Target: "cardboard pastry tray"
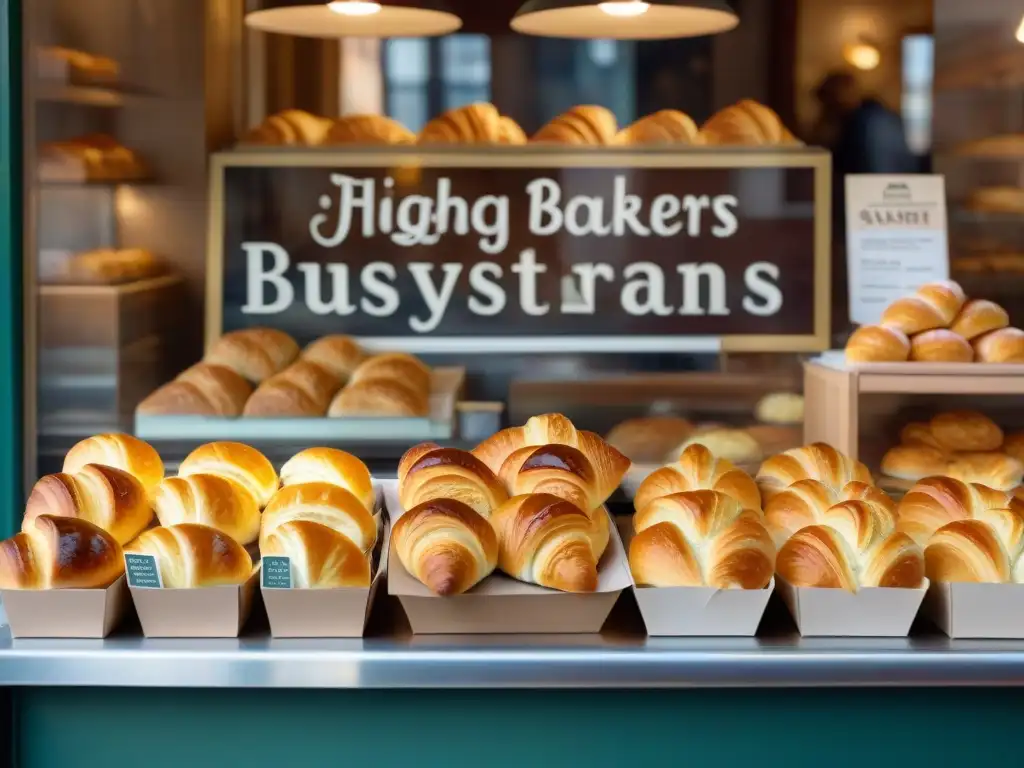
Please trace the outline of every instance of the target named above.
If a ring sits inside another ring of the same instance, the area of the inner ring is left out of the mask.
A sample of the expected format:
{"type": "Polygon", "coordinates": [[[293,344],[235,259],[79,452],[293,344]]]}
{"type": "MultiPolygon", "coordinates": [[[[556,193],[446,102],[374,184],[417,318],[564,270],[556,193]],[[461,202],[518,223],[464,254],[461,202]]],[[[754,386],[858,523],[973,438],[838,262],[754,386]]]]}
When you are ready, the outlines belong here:
{"type": "Polygon", "coordinates": [[[431,412],[428,417],[414,418],[373,417],[315,418],[214,418],[198,416],[161,416],[135,415],[135,435],[145,440],[231,440],[242,441],[266,439],[295,440],[398,440],[419,441],[452,439],[455,429],[455,406],[464,383],[465,371],[464,367],[440,367],[433,370],[433,384],[430,399],[431,412]]]}

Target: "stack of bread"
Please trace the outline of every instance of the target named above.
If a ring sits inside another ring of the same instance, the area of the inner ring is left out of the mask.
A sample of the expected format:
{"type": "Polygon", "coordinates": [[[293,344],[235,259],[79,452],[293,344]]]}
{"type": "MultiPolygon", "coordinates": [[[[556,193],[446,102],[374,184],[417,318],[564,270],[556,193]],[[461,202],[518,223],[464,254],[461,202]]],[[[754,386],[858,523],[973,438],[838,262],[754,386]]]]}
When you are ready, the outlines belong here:
{"type": "Polygon", "coordinates": [[[414,447],[403,457],[399,470],[399,501],[404,511],[395,524],[391,542],[406,571],[440,596],[461,594],[498,569],[520,581],[567,592],[594,592],[598,587],[598,564],[610,541],[610,521],[604,505],[629,467],[629,460],[593,433],[578,430],[562,415],[550,414],[531,418],[526,425],[502,430],[469,452],[426,444],[414,447]]]}
{"type": "Polygon", "coordinates": [[[72,254],[55,269],[46,273],[41,272],[40,279],[47,283],[79,285],[115,285],[128,283],[160,276],[165,270],[164,266],[152,252],[141,248],[111,249],[107,248],[72,254]]]}
{"type": "Polygon", "coordinates": [[[900,444],[886,452],[880,464],[887,485],[905,487],[927,477],[947,476],[969,483],[977,483],[1003,491],[1010,491],[1021,486],[1024,481],[1024,435],[1019,434],[1006,437],[1002,429],[984,414],[972,411],[957,411],[938,414],[928,422],[915,422],[905,425],[900,433],[900,444]]]}
{"type": "Polygon", "coordinates": [[[147,174],[145,165],[137,154],[118,143],[113,137],[103,134],[92,134],[73,139],[41,144],[39,155],[39,180],[45,182],[113,182],[139,180],[147,174]]]}
{"type": "Polygon", "coordinates": [[[111,58],[78,50],[57,46],[42,46],[37,51],[37,72],[40,79],[80,85],[110,85],[117,82],[120,72],[120,67],[117,61],[111,58]]]}
{"type": "Polygon", "coordinates": [[[1009,316],[1003,308],[993,302],[982,299],[968,299],[961,287],[952,280],[923,285],[914,295],[898,300],[885,309],[880,325],[862,326],[853,333],[846,346],[846,360],[853,363],[917,361],[922,362],[962,363],[974,361],[984,363],[1024,363],[1024,331],[1009,326],[1009,316]]]}

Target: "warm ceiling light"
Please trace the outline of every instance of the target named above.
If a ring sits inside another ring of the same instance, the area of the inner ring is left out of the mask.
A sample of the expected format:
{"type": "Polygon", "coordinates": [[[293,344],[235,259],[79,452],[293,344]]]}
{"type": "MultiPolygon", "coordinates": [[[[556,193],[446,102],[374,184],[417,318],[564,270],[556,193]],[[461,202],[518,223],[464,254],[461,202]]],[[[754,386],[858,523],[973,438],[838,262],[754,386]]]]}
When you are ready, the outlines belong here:
{"type": "Polygon", "coordinates": [[[308,0],[271,0],[270,7],[247,14],[245,20],[247,26],[256,30],[305,37],[331,38],[352,37],[386,38],[395,37],[427,37],[449,34],[461,28],[463,21],[444,6],[444,0],[416,0],[416,8],[368,0],[336,0],[309,5],[308,0]]]}
{"type": "Polygon", "coordinates": [[[512,29],[523,34],[547,37],[583,39],[611,39],[634,40],[679,38],[716,34],[731,30],[739,24],[739,18],[726,0],[551,0],[527,0],[511,21],[512,29]]]}
{"type": "Polygon", "coordinates": [[[1016,38],[1019,42],[1024,43],[1024,20],[1023,18],[1016,32],[1016,38]]]}
{"type": "Polygon", "coordinates": [[[848,45],[844,48],[844,57],[851,66],[863,71],[870,71],[875,69],[879,66],[881,59],[881,53],[877,47],[868,43],[862,42],[848,45]]]}

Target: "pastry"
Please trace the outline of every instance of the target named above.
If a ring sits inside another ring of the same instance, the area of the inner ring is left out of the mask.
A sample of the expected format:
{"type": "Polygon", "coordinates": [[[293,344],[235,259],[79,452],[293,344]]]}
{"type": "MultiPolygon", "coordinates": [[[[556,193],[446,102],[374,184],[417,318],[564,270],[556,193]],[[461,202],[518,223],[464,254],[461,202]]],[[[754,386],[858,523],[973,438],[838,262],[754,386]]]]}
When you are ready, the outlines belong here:
{"type": "Polygon", "coordinates": [[[414,356],[406,353],[388,353],[374,356],[359,365],[352,374],[349,383],[353,384],[373,379],[392,379],[406,386],[425,393],[429,393],[432,385],[432,376],[431,369],[414,356]]]}
{"type": "Polygon", "coordinates": [[[882,325],[900,330],[909,336],[933,329],[947,328],[953,323],[966,301],[966,295],[958,284],[952,281],[941,281],[921,286],[912,296],[899,299],[887,307],[882,316],[882,325]]]}
{"type": "Polygon", "coordinates": [[[661,463],[669,452],[684,442],[694,432],[694,424],[683,418],[667,416],[654,416],[631,419],[619,423],[604,437],[608,444],[633,461],[643,463],[661,463]]]}
{"type": "Polygon", "coordinates": [[[804,397],[800,394],[785,392],[779,392],[766,395],[758,402],[755,408],[755,417],[759,422],[771,424],[802,424],[804,420],[804,397]]]}
{"type": "Polygon", "coordinates": [[[322,143],[333,124],[331,120],[297,109],[287,109],[270,116],[244,136],[240,143],[247,145],[292,146],[314,146],[322,143]]]}
{"type": "Polygon", "coordinates": [[[1024,464],[1003,453],[997,452],[965,452],[953,454],[946,473],[949,477],[970,483],[978,483],[997,490],[1010,491],[1024,483],[1024,464]]]}
{"type": "Polygon", "coordinates": [[[618,135],[618,127],[615,115],[609,110],[600,106],[587,105],[575,107],[555,118],[534,135],[533,142],[575,145],[600,146],[614,144],[618,135]]]}
{"type": "Polygon", "coordinates": [[[506,489],[490,469],[469,452],[452,448],[445,448],[433,443],[423,443],[412,448],[403,455],[398,468],[399,500],[404,509],[410,509],[426,502],[441,499],[453,499],[468,506],[487,520],[495,509],[509,498],[506,489]]]}
{"type": "Polygon", "coordinates": [[[1001,306],[991,301],[980,299],[972,299],[965,304],[951,326],[951,330],[969,341],[990,332],[1004,328],[1009,325],[1009,315],[1001,306]]]}
{"type": "Polygon", "coordinates": [[[279,373],[264,381],[256,390],[247,402],[242,416],[267,418],[302,417],[321,417],[325,415],[334,395],[341,387],[342,381],[315,363],[305,360],[298,360],[279,373]]]}
{"type": "Polygon", "coordinates": [[[693,144],[701,143],[702,139],[697,124],[685,113],[675,110],[662,110],[642,118],[620,132],[615,143],[624,145],[693,144]]]}
{"type": "Polygon", "coordinates": [[[894,516],[882,506],[865,501],[847,501],[834,506],[824,513],[821,524],[804,528],[792,536],[780,549],[777,560],[777,571],[784,580],[794,587],[831,588],[855,592],[862,588],[921,588],[925,574],[924,554],[919,546],[905,533],[897,532],[894,516]]]}
{"type": "Polygon", "coordinates": [[[477,103],[449,111],[431,121],[422,131],[419,138],[420,144],[430,144],[521,143],[513,121],[509,118],[503,118],[494,105],[487,103],[477,103]]]}
{"type": "Polygon", "coordinates": [[[82,285],[116,285],[134,282],[158,276],[166,270],[163,265],[150,251],[140,248],[124,249],[120,250],[105,248],[75,254],[66,260],[60,267],[56,275],[46,275],[46,282],[51,283],[82,285]]]}
{"type": "Polygon", "coordinates": [[[1012,186],[994,186],[974,189],[969,193],[965,207],[971,210],[989,213],[1024,213],[1024,189],[1012,186]]]}
{"type": "Polygon", "coordinates": [[[215,442],[201,446],[188,455],[179,465],[179,476],[184,477],[199,474],[209,474],[221,476],[232,481],[249,492],[261,508],[265,507],[280,486],[276,471],[270,461],[256,449],[244,444],[232,442],[215,442]]]}
{"type": "Polygon", "coordinates": [[[132,540],[150,524],[153,514],[144,486],[133,476],[122,470],[97,464],[88,464],[74,474],[63,473],[44,476],[34,486],[27,500],[21,531],[28,531],[36,518],[42,515],[78,518],[96,525],[110,534],[121,545],[132,540]]]}
{"type": "Polygon", "coordinates": [[[339,392],[329,405],[327,415],[332,418],[345,417],[375,417],[420,418],[430,415],[430,403],[428,395],[421,390],[396,378],[381,378],[379,379],[366,379],[351,382],[339,392]]]}
{"type": "Polygon", "coordinates": [[[526,134],[518,123],[510,117],[502,116],[499,122],[499,134],[498,143],[508,145],[524,145],[529,142],[526,134]]]}
{"type": "Polygon", "coordinates": [[[530,446],[514,451],[503,464],[498,476],[510,495],[515,496],[530,494],[549,494],[570,502],[581,510],[591,512],[604,504],[608,497],[602,495],[608,484],[599,483],[595,470],[584,454],[577,449],[566,445],[552,444],[538,447],[530,446]]]}
{"type": "Polygon", "coordinates": [[[348,115],[339,118],[330,125],[322,142],[325,145],[359,144],[368,145],[408,145],[416,143],[416,135],[399,122],[388,117],[380,115],[348,115]]]}
{"type": "Polygon", "coordinates": [[[904,445],[922,445],[942,450],[946,450],[944,446],[932,433],[930,423],[918,422],[914,422],[906,425],[900,430],[900,442],[904,445]]]}
{"type": "Polygon", "coordinates": [[[402,514],[393,526],[391,544],[406,571],[438,595],[447,596],[466,592],[493,572],[498,561],[498,543],[495,531],[490,523],[466,505],[453,499],[437,499],[419,505],[402,514]]]}
{"type": "Polygon", "coordinates": [[[232,369],[254,384],[258,384],[282,371],[296,359],[299,353],[299,347],[287,333],[262,327],[226,333],[212,345],[205,355],[204,362],[225,366],[232,369]]]}
{"type": "Polygon", "coordinates": [[[1019,461],[1024,462],[1024,432],[1017,432],[1007,435],[1001,448],[1002,452],[1019,461]]]}
{"type": "Polygon", "coordinates": [[[714,491],[694,491],[666,496],[655,500],[634,516],[635,535],[629,548],[629,564],[636,584],[655,587],[711,587],[719,589],[763,589],[770,583],[774,570],[776,550],[760,516],[728,496],[714,491]]]}
{"type": "Polygon", "coordinates": [[[899,480],[915,482],[926,477],[946,475],[949,465],[949,457],[944,449],[923,445],[899,445],[886,452],[881,461],[880,469],[883,475],[899,480]]]}
{"type": "Polygon", "coordinates": [[[154,556],[164,589],[188,589],[242,584],[252,576],[252,561],[246,549],[231,537],[211,527],[199,524],[185,523],[169,527],[157,527],[145,532],[124,548],[124,552],[154,556]]]}
{"type": "Polygon", "coordinates": [[[767,503],[773,496],[798,481],[809,479],[816,480],[838,492],[850,482],[872,483],[871,475],[863,463],[846,456],[827,444],[817,443],[808,446],[792,449],[768,459],[757,472],[756,480],[763,500],[767,503]]]}
{"type": "Polygon", "coordinates": [[[794,534],[806,527],[822,523],[824,513],[837,504],[848,501],[867,501],[882,507],[895,515],[897,507],[894,501],[880,489],[862,482],[850,482],[838,490],[815,480],[803,480],[793,484],[770,499],[765,505],[764,513],[766,525],[776,545],[780,546],[794,534]]]}
{"type": "Polygon", "coordinates": [[[1024,562],[1021,557],[1024,552],[1024,514],[1017,510],[1007,509],[981,509],[973,518],[954,521],[939,529],[930,539],[925,549],[926,570],[928,578],[936,582],[1009,583],[1019,584],[1024,582],[1024,562]]]}
{"type": "Polygon", "coordinates": [[[853,333],[847,343],[845,351],[846,362],[853,363],[906,362],[909,358],[911,346],[909,338],[900,330],[883,326],[862,326],[853,333]]]}
{"type": "Polygon", "coordinates": [[[515,496],[496,510],[491,517],[498,543],[498,567],[507,574],[521,581],[566,592],[595,592],[598,586],[598,562],[600,558],[595,541],[595,527],[591,516],[572,504],[549,494],[515,496]]]}
{"type": "Polygon", "coordinates": [[[135,153],[119,144],[113,137],[103,134],[91,134],[64,141],[44,143],[40,146],[39,161],[39,180],[53,182],[126,181],[140,178],[145,175],[146,169],[140,158],[135,153]]]}
{"type": "Polygon", "coordinates": [[[119,63],[111,58],[59,46],[42,46],[37,51],[37,65],[40,79],[49,79],[79,84],[111,84],[117,81],[120,71],[119,63]]]}
{"type": "Polygon", "coordinates": [[[929,424],[930,433],[943,448],[950,451],[965,451],[969,452],[986,451],[995,451],[1003,444],[1004,434],[997,424],[983,414],[973,411],[955,411],[940,414],[934,417],[929,424]]]}
{"type": "Polygon", "coordinates": [[[745,508],[759,511],[761,507],[761,497],[753,478],[726,460],[717,458],[703,445],[691,445],[682,452],[677,462],[671,463],[648,476],[638,488],[634,501],[635,509],[639,512],[657,498],[678,493],[699,490],[711,490],[720,492],[732,497],[745,508]]]}
{"type": "Polygon", "coordinates": [[[158,485],[153,494],[153,507],[160,524],[167,527],[183,523],[199,523],[216,529],[230,536],[244,546],[255,542],[259,535],[261,522],[260,509],[252,495],[233,482],[216,475],[196,475],[168,478],[158,485]]]}
{"type": "Polygon", "coordinates": [[[364,553],[369,553],[376,543],[378,524],[374,517],[359,499],[343,488],[327,483],[316,482],[285,487],[276,493],[263,514],[260,536],[261,551],[269,535],[278,527],[287,522],[298,520],[306,520],[322,524],[346,536],[364,553]]]}
{"type": "Polygon", "coordinates": [[[706,431],[699,431],[693,435],[669,455],[679,455],[691,445],[701,445],[705,447],[717,458],[727,460],[737,464],[756,464],[765,457],[761,446],[753,436],[743,429],[718,428],[706,431]]]}
{"type": "Polygon", "coordinates": [[[83,470],[86,465],[97,464],[116,468],[131,474],[149,491],[164,479],[164,465],[157,451],[146,442],[127,434],[113,433],[94,436],[81,441],[72,447],[65,456],[62,472],[66,474],[75,474],[83,470]]]}
{"type": "Polygon", "coordinates": [[[936,329],[918,334],[911,338],[911,347],[910,360],[917,362],[938,362],[961,363],[973,362],[974,356],[974,351],[970,343],[961,336],[947,329],[936,329]]]}
{"type": "Polygon", "coordinates": [[[341,335],[330,335],[321,338],[308,345],[301,353],[301,359],[314,363],[330,373],[343,382],[347,382],[353,373],[366,358],[366,353],[352,337],[341,335]]]}
{"type": "Polygon", "coordinates": [[[146,398],[138,407],[136,412],[141,415],[188,415],[229,418],[240,417],[253,390],[250,384],[235,371],[225,366],[200,363],[187,369],[171,382],[160,387],[146,398]]]}
{"type": "Polygon", "coordinates": [[[769,108],[752,100],[743,100],[718,112],[704,124],[700,132],[705,144],[712,145],[796,145],[801,144],[785,127],[777,114],[769,108]]]}
{"type": "Polygon", "coordinates": [[[265,545],[261,552],[262,556],[284,556],[290,558],[292,586],[298,589],[365,588],[371,585],[371,566],[369,558],[346,536],[325,525],[307,520],[296,520],[284,523],[276,528],[267,536],[265,545]]]}
{"type": "Polygon", "coordinates": [[[1016,500],[1012,493],[996,490],[977,484],[968,484],[949,477],[930,477],[916,484],[901,500],[898,506],[898,529],[910,536],[922,546],[928,543],[935,531],[953,521],[973,518],[980,511],[991,509],[1012,508],[1024,513],[1024,501],[1016,500]]]}
{"type": "Polygon", "coordinates": [[[25,526],[22,532],[0,543],[0,590],[84,589],[105,588],[118,579],[124,572],[124,562],[121,547],[113,536],[87,520],[43,514],[34,518],[31,525],[25,526]]]}
{"type": "Polygon", "coordinates": [[[280,478],[282,487],[311,483],[327,483],[341,487],[354,495],[368,511],[373,512],[376,506],[376,494],[370,472],[366,465],[356,457],[342,450],[321,447],[308,449],[300,452],[287,461],[281,469],[280,478]]]}
{"type": "Polygon", "coordinates": [[[1024,332],[1016,328],[1004,328],[996,330],[974,339],[973,343],[977,361],[983,363],[999,363],[1003,364],[1014,363],[1024,363],[1024,332]]]}

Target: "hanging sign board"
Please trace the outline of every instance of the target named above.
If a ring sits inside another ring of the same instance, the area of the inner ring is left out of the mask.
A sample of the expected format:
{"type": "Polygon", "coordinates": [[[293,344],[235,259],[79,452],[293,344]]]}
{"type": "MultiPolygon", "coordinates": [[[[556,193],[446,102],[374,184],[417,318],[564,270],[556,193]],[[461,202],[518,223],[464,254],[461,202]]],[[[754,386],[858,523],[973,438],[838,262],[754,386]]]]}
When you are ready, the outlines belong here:
{"type": "Polygon", "coordinates": [[[748,152],[569,152],[530,148],[484,151],[461,148],[445,151],[247,151],[216,156],[213,170],[207,341],[229,330],[258,326],[279,327],[304,342],[329,333],[349,333],[370,347],[426,352],[657,352],[702,350],[811,351],[827,347],[829,272],[829,156],[820,151],[748,152]]]}

